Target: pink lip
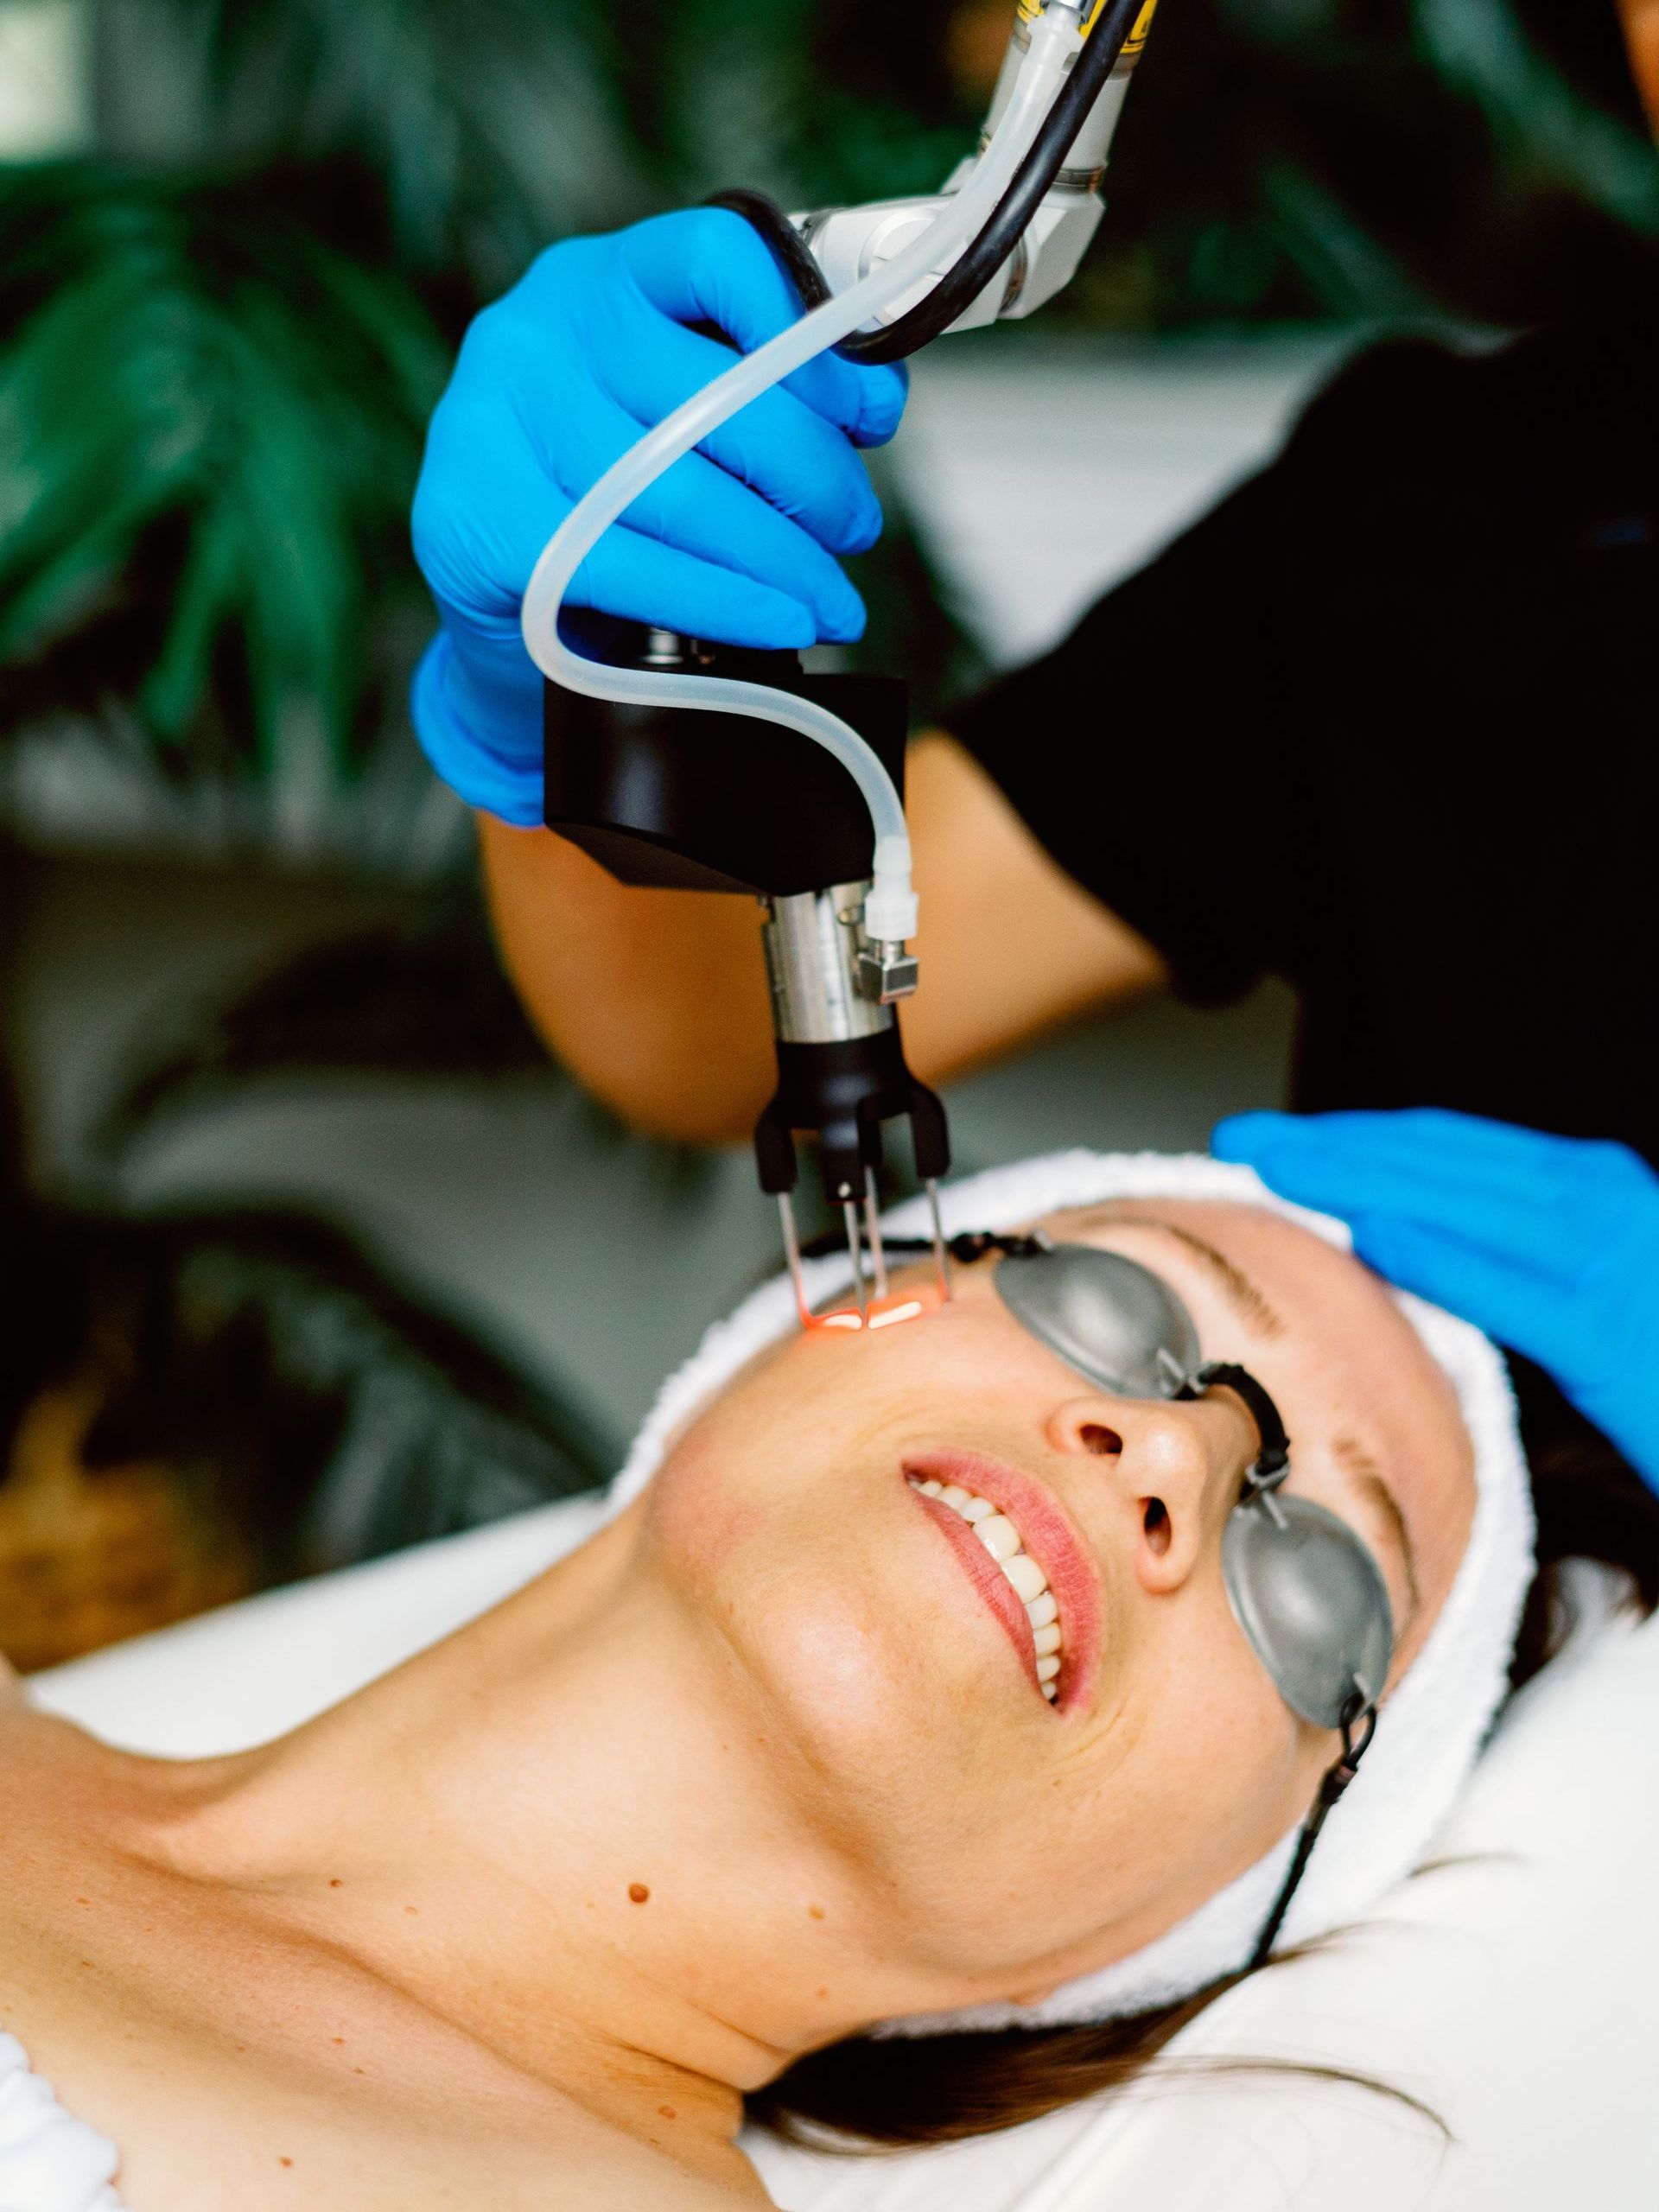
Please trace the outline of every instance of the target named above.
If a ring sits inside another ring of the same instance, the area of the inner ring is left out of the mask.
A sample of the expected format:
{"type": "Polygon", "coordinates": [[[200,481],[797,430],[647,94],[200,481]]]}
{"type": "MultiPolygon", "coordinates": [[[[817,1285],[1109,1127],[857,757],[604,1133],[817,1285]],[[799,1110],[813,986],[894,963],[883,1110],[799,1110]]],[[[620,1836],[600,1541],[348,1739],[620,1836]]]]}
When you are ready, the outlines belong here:
{"type": "MultiPolygon", "coordinates": [[[[1101,1643],[1101,1581],[1095,1562],[1068,1518],[1043,1484],[1014,1467],[977,1453],[948,1448],[908,1456],[902,1465],[905,1478],[958,1485],[992,1501],[1018,1528],[1025,1548],[1042,1568],[1057,1603],[1062,1638],[1058,1698],[1051,1710],[1061,1715],[1085,1703],[1093,1687],[1101,1643]]],[[[954,1548],[973,1586],[1011,1638],[1034,1686],[1036,1682],[1034,1644],[1025,1606],[966,1522],[950,1508],[912,1490],[954,1548]]]]}

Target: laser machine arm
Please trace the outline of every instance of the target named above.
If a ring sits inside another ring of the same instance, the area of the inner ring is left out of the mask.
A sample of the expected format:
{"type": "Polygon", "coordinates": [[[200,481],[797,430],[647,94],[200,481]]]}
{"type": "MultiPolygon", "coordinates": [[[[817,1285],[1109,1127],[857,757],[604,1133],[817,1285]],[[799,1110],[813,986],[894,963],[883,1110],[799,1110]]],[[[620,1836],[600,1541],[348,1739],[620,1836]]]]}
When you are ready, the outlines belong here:
{"type": "MultiPolygon", "coordinates": [[[[961,258],[944,257],[928,279],[874,318],[871,327],[842,345],[846,356],[871,364],[905,359],[939,335],[1028,317],[1058,295],[1073,278],[1105,213],[1100,189],[1132,74],[1147,41],[1159,0],[1079,0],[1075,8],[1077,44],[1066,80],[1013,188],[961,258]]],[[[813,267],[830,294],[839,294],[905,250],[973,175],[1007,111],[1030,43],[1031,24],[1046,11],[1045,0],[1020,0],[1014,32],[977,149],[962,162],[938,195],[817,211],[791,220],[810,264],[791,256],[791,267],[810,305],[813,267]]],[[[721,198],[753,216],[778,245],[758,195],[734,194],[721,198]]]]}
{"type": "MultiPolygon", "coordinates": [[[[545,552],[525,601],[525,641],[546,676],[545,822],[627,884],[748,893],[759,899],[777,1043],[779,1084],[755,1131],[761,1186],[779,1198],[786,1251],[805,1313],[793,1207],[798,1134],[816,1136],[824,1194],[844,1222],[860,1316],[868,1315],[864,1243],[876,1299],[887,1288],[874,1199],[886,1122],[909,1121],[918,1174],[931,1193],[950,1162],[944,1109],[906,1065],[896,1007],[916,988],[915,917],[900,801],[907,715],[900,681],[806,673],[796,654],[748,652],[599,617],[557,613],[563,588],[584,550],[651,477],[629,457],[603,480],[545,552]]],[[[981,143],[936,196],[787,217],[757,194],[719,195],[759,229],[796,283],[807,318],[640,442],[658,473],[754,394],[830,343],[863,362],[901,359],[945,332],[1030,315],[1069,283],[1103,215],[1099,187],[1133,69],[1145,44],[1158,0],[1023,0],[981,143]],[[841,302],[868,310],[814,345],[814,325],[833,325],[841,302]]],[[[949,1293],[945,1244],[935,1233],[942,1287],[949,1293]]]]}

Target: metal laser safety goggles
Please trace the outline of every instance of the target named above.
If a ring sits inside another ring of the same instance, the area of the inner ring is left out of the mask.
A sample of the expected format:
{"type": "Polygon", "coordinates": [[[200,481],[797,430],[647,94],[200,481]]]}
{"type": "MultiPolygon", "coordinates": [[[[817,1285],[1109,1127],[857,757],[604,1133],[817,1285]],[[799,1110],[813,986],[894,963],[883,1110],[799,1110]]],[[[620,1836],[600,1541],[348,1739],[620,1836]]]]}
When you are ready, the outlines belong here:
{"type": "Polygon", "coordinates": [[[1243,1402],[1256,1428],[1260,1446],[1224,1529],[1221,1565],[1228,1599],[1237,1624],[1290,1710],[1318,1727],[1340,1732],[1342,1752],[1327,1771],[1301,1831],[1289,1871],[1249,1961],[1253,1968],[1266,1961],[1325,1818],[1352,1780],[1372,1736],[1393,1654],[1394,1628],[1387,1587],[1371,1554],[1342,1518],[1309,1500],[1281,1493],[1290,1470],[1289,1442],[1277,1408],[1264,1387],[1242,1365],[1203,1362],[1197,1329],[1185,1306],[1161,1278],[1130,1257],[1089,1245],[1052,1243],[1046,1237],[976,1234],[950,1239],[950,1255],[965,1265],[993,1253],[1001,1255],[994,1282],[1004,1303],[1021,1325],[1087,1381],[1114,1395],[1141,1400],[1192,1402],[1213,1389],[1228,1388],[1243,1402]]]}

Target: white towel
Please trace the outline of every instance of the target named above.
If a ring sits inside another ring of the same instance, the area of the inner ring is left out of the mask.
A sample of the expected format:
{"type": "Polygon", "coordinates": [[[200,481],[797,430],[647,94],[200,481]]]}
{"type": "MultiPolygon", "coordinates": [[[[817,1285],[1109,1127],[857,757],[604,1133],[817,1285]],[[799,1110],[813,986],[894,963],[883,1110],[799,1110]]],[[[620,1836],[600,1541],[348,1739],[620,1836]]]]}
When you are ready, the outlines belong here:
{"type": "Polygon", "coordinates": [[[118,2168],[118,2155],[112,2144],[62,2110],[49,2084],[31,2071],[26,2052],[12,2036],[0,2031],[0,2212],[124,2212],[111,2185],[118,2168]]]}

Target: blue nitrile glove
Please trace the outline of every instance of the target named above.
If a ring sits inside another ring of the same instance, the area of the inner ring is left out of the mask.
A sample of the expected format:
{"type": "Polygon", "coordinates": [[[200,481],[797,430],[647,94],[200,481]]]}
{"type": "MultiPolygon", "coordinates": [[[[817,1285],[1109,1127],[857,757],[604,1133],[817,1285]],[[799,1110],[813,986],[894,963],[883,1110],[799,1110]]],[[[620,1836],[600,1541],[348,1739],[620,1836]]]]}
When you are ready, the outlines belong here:
{"type": "Polygon", "coordinates": [[[1571,1401],[1659,1491],[1659,1176],[1622,1144],[1560,1138],[1438,1109],[1334,1114],[1303,1119],[1272,1113],[1243,1114],[1219,1124],[1212,1145],[1217,1158],[1250,1164],[1275,1192],[1349,1222],[1360,1257],[1392,1281],[1463,1316],[1542,1367],[1571,1401]]]}
{"type": "MultiPolygon", "coordinates": [[[[442,627],[416,676],[411,700],[416,731],[437,772],[472,804],[524,826],[541,822],[541,681],[518,633],[521,598],[542,548],[574,504],[639,436],[732,363],[730,349],[691,326],[713,325],[749,353],[798,318],[798,302],[765,244],[741,216],[703,208],[656,219],[615,235],[574,239],[545,251],[515,289],[474,321],[432,423],[412,519],[416,556],[437,601],[442,627]]],[[[906,377],[895,368],[860,368],[832,354],[810,364],[679,461],[598,544],[577,573],[567,602],[735,645],[781,649],[858,638],[866,613],[834,557],[867,550],[880,532],[881,512],[855,448],[889,439],[904,412],[906,377]]]]}

